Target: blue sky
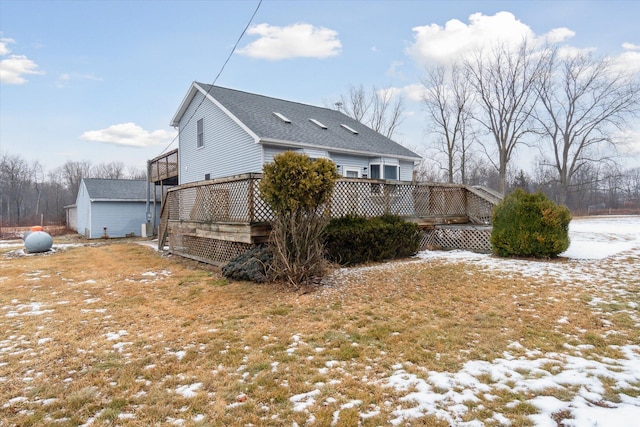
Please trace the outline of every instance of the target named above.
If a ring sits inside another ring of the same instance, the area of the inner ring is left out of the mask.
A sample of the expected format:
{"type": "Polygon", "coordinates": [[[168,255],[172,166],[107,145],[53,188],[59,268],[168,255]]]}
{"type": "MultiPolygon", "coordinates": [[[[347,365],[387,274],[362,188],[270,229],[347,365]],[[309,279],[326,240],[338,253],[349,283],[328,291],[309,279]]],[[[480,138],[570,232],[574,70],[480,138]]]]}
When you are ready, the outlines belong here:
{"type": "MultiPolygon", "coordinates": [[[[54,168],[69,160],[88,160],[94,163],[121,161],[130,166],[142,168],[147,160],[177,146],[177,141],[169,146],[177,131],[168,125],[193,80],[212,83],[257,6],[258,0],[235,1],[121,0],[64,1],[0,0],[0,150],[54,168]]],[[[524,34],[540,38],[554,33],[568,46],[595,51],[599,55],[621,56],[630,69],[640,72],[640,1],[293,1],[263,0],[249,29],[217,81],[217,85],[320,106],[329,105],[352,85],[394,87],[407,98],[405,119],[394,139],[415,150],[425,148],[428,138],[424,131],[426,114],[416,95],[426,66],[453,56],[460,45],[503,37],[519,38],[524,34]]],[[[635,133],[640,154],[640,125],[635,133]]]]}

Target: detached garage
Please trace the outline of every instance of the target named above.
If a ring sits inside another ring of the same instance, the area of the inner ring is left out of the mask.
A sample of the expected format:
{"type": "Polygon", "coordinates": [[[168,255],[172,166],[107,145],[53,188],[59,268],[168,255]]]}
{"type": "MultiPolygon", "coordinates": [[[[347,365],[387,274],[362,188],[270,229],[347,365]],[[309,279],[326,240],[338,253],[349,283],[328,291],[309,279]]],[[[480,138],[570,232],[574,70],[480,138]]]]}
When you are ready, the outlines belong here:
{"type": "MultiPolygon", "coordinates": [[[[101,179],[87,178],[82,180],[75,203],[77,231],[89,239],[107,237],[111,238],[133,236],[140,236],[143,224],[147,223],[147,187],[149,183],[145,180],[101,179]]],[[[149,209],[152,218],[159,218],[160,210],[160,200],[157,196],[155,205],[156,215],[154,216],[154,206],[152,194],[149,209]]]]}

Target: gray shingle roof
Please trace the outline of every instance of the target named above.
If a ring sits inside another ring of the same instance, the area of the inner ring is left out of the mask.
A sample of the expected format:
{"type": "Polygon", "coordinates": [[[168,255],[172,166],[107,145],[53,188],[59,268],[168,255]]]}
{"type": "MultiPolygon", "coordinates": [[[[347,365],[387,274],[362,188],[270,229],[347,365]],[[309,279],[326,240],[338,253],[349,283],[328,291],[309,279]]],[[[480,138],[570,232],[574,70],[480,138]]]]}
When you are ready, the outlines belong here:
{"type": "Polygon", "coordinates": [[[339,111],[245,92],[196,82],[195,84],[199,86],[259,137],[262,142],[271,142],[294,143],[322,149],[343,151],[372,155],[389,155],[419,160],[419,155],[353,119],[339,111]],[[274,111],[283,115],[292,123],[286,123],[274,115],[274,111]],[[324,129],[308,120],[313,118],[328,128],[324,129]],[[340,125],[345,124],[359,133],[354,134],[340,125]]]}
{"type": "MultiPolygon", "coordinates": [[[[146,201],[147,181],[144,180],[108,179],[88,178],[83,179],[91,200],[110,200],[133,201],[146,201]]],[[[156,200],[161,200],[158,196],[156,200]]]]}

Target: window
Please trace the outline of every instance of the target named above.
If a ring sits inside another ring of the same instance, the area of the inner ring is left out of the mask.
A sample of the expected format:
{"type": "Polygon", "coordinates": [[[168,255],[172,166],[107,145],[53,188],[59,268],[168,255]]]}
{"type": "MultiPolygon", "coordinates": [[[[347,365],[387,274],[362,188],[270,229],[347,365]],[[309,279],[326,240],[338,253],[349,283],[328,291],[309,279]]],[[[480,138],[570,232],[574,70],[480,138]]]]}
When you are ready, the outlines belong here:
{"type": "Polygon", "coordinates": [[[389,180],[398,180],[398,166],[394,165],[385,165],[384,168],[384,179],[389,180]]]}
{"type": "Polygon", "coordinates": [[[349,178],[359,178],[360,174],[359,175],[359,170],[358,168],[350,167],[344,167],[343,170],[344,177],[349,178]]]}
{"type": "Polygon", "coordinates": [[[340,124],[341,127],[355,135],[359,134],[358,133],[358,131],[357,131],[345,124],[340,124]]]}
{"type": "Polygon", "coordinates": [[[290,123],[292,122],[287,117],[282,114],[278,112],[273,112],[274,115],[278,118],[285,123],[291,124],[290,123]]]}
{"type": "Polygon", "coordinates": [[[375,179],[395,180],[399,180],[399,165],[393,165],[383,164],[385,165],[377,164],[370,164],[370,178],[375,179]]]}
{"type": "Polygon", "coordinates": [[[201,148],[204,147],[204,132],[203,119],[199,119],[197,122],[197,148],[201,148]]]}
{"type": "Polygon", "coordinates": [[[327,129],[327,126],[326,126],[317,120],[312,118],[310,118],[309,121],[310,121],[317,126],[323,129],[327,129]]]}
{"type": "Polygon", "coordinates": [[[370,178],[375,179],[380,179],[382,178],[379,164],[373,164],[371,165],[370,166],[370,178]]]}

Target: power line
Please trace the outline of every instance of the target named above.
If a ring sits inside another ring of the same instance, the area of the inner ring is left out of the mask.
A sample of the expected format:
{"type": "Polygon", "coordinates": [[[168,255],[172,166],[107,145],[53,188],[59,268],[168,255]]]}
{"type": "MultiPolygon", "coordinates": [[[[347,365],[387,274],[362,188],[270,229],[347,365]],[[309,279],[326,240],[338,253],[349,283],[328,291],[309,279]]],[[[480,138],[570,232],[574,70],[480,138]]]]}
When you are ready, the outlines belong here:
{"type": "MultiPolygon", "coordinates": [[[[259,0],[259,1],[253,13],[245,27],[240,35],[237,39],[231,51],[222,66],[218,73],[211,84],[205,95],[190,116],[184,126],[185,127],[189,124],[191,120],[194,116],[196,112],[202,104],[224,70],[227,64],[236,50],[238,45],[246,32],[250,26],[260,7],[263,0],[259,0]]],[[[163,154],[176,140],[180,134],[180,130],[178,130],[178,133],[166,147],[162,150],[158,156],[163,154]]]]}

